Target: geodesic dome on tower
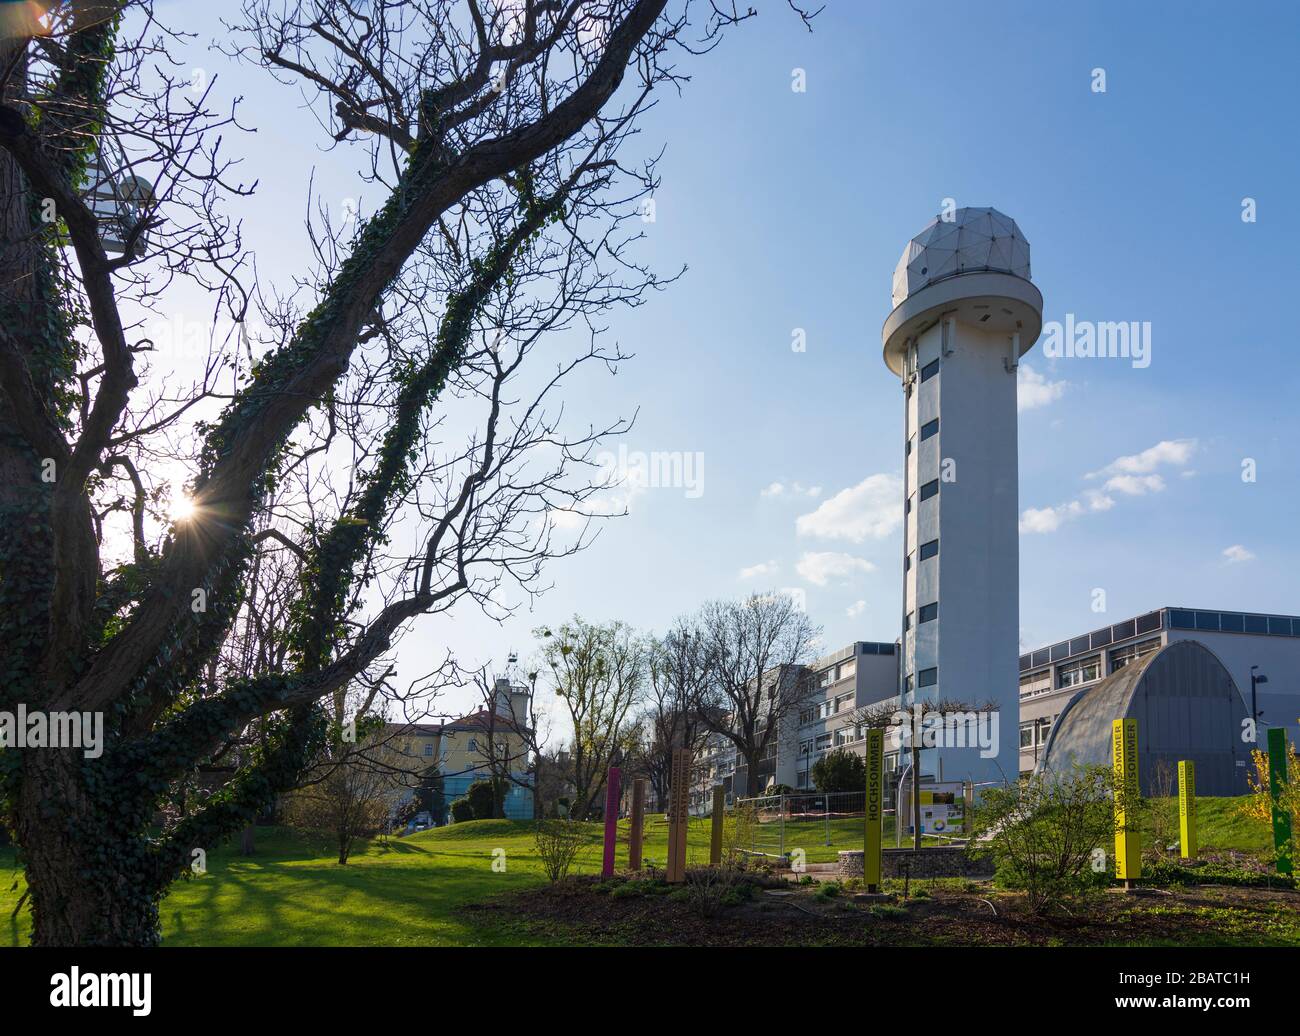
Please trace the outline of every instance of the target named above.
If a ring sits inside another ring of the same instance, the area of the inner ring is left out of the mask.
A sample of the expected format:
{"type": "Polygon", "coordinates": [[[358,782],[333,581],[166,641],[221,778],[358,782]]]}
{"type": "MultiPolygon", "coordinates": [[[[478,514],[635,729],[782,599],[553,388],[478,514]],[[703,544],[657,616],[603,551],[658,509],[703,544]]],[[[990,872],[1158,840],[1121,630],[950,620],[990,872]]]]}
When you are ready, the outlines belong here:
{"type": "Polygon", "coordinates": [[[950,222],[938,216],[906,245],[894,274],[892,300],[895,307],[911,295],[934,282],[964,273],[991,271],[1004,272],[1030,281],[1030,255],[1029,244],[1013,219],[990,207],[976,208],[957,209],[950,222]]]}

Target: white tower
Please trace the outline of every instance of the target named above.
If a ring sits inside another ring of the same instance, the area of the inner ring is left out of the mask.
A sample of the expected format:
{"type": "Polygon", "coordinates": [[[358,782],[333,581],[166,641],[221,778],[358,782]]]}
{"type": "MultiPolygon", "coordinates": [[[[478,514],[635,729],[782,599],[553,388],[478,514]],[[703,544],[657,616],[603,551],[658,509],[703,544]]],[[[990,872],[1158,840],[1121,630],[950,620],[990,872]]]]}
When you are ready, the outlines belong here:
{"type": "Polygon", "coordinates": [[[984,759],[979,749],[946,747],[922,752],[921,774],[947,780],[1015,780],[1018,773],[1018,495],[1016,374],[1019,358],[1032,347],[1041,330],[1042,296],[1030,280],[1029,245],[1013,220],[990,208],[962,208],[949,219],[937,218],[909,243],[894,273],[893,309],[882,330],[885,364],[902,379],[905,396],[905,501],[903,654],[900,675],[904,702],[943,700],[998,704],[996,755],[984,759]]]}

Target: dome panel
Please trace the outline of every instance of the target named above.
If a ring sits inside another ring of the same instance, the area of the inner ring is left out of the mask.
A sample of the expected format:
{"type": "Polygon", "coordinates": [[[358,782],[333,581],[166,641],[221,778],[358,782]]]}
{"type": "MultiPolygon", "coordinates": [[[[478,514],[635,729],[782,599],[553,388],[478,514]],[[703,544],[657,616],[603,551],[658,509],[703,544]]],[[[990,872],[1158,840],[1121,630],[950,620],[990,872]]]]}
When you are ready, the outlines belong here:
{"type": "Polygon", "coordinates": [[[949,221],[939,217],[931,221],[908,243],[895,270],[892,287],[893,306],[897,307],[903,300],[937,280],[967,272],[993,270],[1030,280],[1029,246],[1014,219],[992,208],[968,208],[957,209],[949,221]]]}

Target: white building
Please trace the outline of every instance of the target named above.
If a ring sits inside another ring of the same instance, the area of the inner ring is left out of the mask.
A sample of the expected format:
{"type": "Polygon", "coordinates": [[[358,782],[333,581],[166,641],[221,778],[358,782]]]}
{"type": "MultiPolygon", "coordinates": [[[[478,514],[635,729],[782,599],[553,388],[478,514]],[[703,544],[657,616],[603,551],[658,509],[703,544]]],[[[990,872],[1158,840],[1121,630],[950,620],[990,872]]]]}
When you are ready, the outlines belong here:
{"type": "MultiPolygon", "coordinates": [[[[1058,718],[1074,695],[1165,646],[1183,640],[1197,640],[1212,652],[1231,676],[1248,716],[1252,703],[1252,668],[1257,679],[1255,700],[1261,726],[1287,727],[1292,744],[1300,735],[1300,617],[1226,611],[1165,607],[1020,655],[1020,690],[1019,771],[1033,772],[1045,750],[1058,718]]],[[[1239,738],[1240,730],[1223,731],[1227,738],[1239,738]]],[[[1257,741],[1262,748],[1265,738],[1261,732],[1257,741]]]]}
{"type": "Polygon", "coordinates": [[[1015,731],[1019,702],[1013,689],[1018,651],[1018,489],[1016,372],[1020,357],[1033,346],[1041,330],[1042,296],[1030,281],[1029,246],[1013,220],[992,209],[959,208],[951,219],[937,218],[908,244],[895,272],[892,311],[882,330],[885,364],[901,379],[905,397],[905,517],[901,683],[903,699],[998,704],[998,753],[986,759],[975,748],[937,748],[922,752],[921,774],[944,780],[1002,781],[1019,772],[1015,731]]]}

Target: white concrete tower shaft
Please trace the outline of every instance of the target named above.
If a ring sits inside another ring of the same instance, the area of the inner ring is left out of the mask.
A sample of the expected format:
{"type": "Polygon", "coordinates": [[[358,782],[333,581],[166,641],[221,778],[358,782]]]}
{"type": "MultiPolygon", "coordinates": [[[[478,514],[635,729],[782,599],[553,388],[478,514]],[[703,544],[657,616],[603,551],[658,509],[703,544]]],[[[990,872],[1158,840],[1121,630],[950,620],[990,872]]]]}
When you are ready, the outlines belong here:
{"type": "Polygon", "coordinates": [[[907,245],[894,277],[893,309],[882,330],[885,364],[901,379],[905,397],[904,558],[904,607],[901,674],[903,701],[949,701],[998,704],[994,750],[948,743],[922,753],[922,774],[946,780],[1011,781],[1018,775],[1019,657],[1018,496],[1016,373],[1020,357],[1034,344],[1041,330],[1042,296],[1030,280],[1029,246],[1013,220],[992,209],[966,208],[934,221],[907,245]]]}

